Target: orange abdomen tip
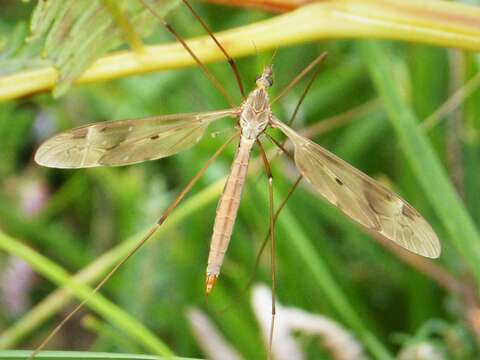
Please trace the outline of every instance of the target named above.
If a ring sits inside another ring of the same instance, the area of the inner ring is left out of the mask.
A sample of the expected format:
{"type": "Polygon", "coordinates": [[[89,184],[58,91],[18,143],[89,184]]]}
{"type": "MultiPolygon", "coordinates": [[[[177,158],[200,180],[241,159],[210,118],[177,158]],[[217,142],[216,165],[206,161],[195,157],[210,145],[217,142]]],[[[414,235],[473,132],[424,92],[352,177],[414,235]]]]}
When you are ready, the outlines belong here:
{"type": "Polygon", "coordinates": [[[211,292],[216,282],[217,276],[218,275],[208,274],[206,280],[206,286],[205,290],[207,295],[211,292]]]}

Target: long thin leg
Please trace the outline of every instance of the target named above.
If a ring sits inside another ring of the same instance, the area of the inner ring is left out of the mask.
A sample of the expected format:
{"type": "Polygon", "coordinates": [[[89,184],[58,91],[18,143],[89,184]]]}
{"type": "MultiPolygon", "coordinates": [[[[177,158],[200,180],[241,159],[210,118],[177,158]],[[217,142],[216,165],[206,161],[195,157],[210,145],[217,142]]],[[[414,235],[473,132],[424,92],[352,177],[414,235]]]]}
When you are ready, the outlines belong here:
{"type": "MultiPolygon", "coordinates": [[[[297,104],[287,125],[291,126],[297,115],[301,105],[302,105],[305,98],[312,85],[317,78],[320,71],[320,66],[316,66],[315,72],[313,74],[303,92],[302,95],[297,103],[297,104]]],[[[325,58],[326,53],[324,53],[319,56],[320,62],[325,58]],[[323,57],[321,56],[324,55],[323,57]]],[[[289,87],[287,86],[286,90],[289,87]]]]}
{"type": "Polygon", "coordinates": [[[274,225],[275,221],[274,216],[275,216],[274,211],[273,184],[273,177],[268,159],[264,149],[260,141],[257,138],[257,143],[259,147],[261,156],[265,166],[265,168],[268,178],[269,206],[269,229],[271,245],[271,285],[272,289],[271,318],[270,332],[269,337],[268,352],[269,358],[271,358],[272,352],[273,334],[276,311],[275,299],[276,295],[276,283],[275,274],[276,270],[275,231],[274,225]]]}
{"type": "MultiPolygon", "coordinates": [[[[304,76],[316,66],[316,69],[306,86],[287,124],[290,127],[295,120],[298,113],[300,107],[305,99],[307,94],[314,82],[317,78],[320,71],[320,66],[318,66],[323,60],[326,56],[325,52],[318,57],[304,69],[301,74],[294,79],[282,92],[279,97],[284,94],[304,76]]],[[[265,133],[267,137],[288,156],[289,156],[292,161],[294,161],[293,157],[285,150],[284,146],[286,142],[286,138],[281,145],[272,137],[269,134],[265,133]]],[[[273,160],[275,157],[271,159],[273,160]]]]}
{"type": "Polygon", "coordinates": [[[285,95],[305,76],[315,67],[323,62],[327,55],[327,53],[325,52],[321,54],[315,59],[299,74],[280,92],[280,94],[275,97],[271,102],[271,104],[272,104],[283,97],[285,95]]]}
{"type": "Polygon", "coordinates": [[[188,8],[204,29],[209,35],[224,55],[233,71],[240,91],[245,100],[246,96],[240,74],[236,64],[233,58],[229,55],[225,49],[210,30],[202,19],[187,0],[183,0],[183,2],[188,8]]]}
{"type": "Polygon", "coordinates": [[[143,246],[155,233],[161,225],[165,222],[169,215],[178,205],[197,182],[209,167],[223,151],[230,142],[240,134],[237,132],[228,139],[213,155],[191,180],[177,197],[164,212],[154,225],[150,229],[147,233],[129,252],[124,258],[115,265],[112,269],[97,285],[92,291],[89,297],[85,299],[81,302],[58,324],[33,352],[30,357],[31,360],[38,354],[57,333],[69,319],[73,317],[88,302],[90,297],[99,291],[103,286],[121,266],[143,246]]]}
{"type": "MultiPolygon", "coordinates": [[[[231,304],[219,311],[219,314],[221,314],[228,310],[231,306],[239,302],[247,289],[249,289],[255,278],[260,264],[261,257],[271,235],[270,230],[271,226],[270,225],[265,237],[261,244],[259,251],[256,257],[255,263],[251,274],[245,286],[242,290],[240,294],[235,298],[231,304]]],[[[303,178],[301,174],[296,180],[289,190],[286,196],[281,203],[279,207],[275,212],[273,226],[275,226],[278,219],[279,215],[298,186],[303,178]]]]}
{"type": "Polygon", "coordinates": [[[270,135],[266,133],[265,132],[266,137],[275,145],[279,148],[279,153],[283,152],[290,160],[294,161],[294,155],[287,151],[287,150],[284,145],[284,144],[280,143],[270,135]]]}
{"type": "MultiPolygon", "coordinates": [[[[300,175],[299,176],[291,187],[287,195],[282,202],[280,206],[276,211],[274,217],[274,221],[273,225],[275,226],[281,211],[282,211],[288,201],[293,194],[293,193],[297,188],[304,176],[300,175]]],[[[269,229],[264,239],[257,255],[256,260],[254,267],[254,271],[251,277],[248,282],[250,285],[255,276],[256,270],[258,268],[262,255],[267,243],[270,238],[271,234],[269,229]]]]}
{"type": "MultiPolygon", "coordinates": [[[[265,248],[269,238],[271,235],[271,229],[274,229],[277,220],[280,213],[283,209],[290,198],[300,183],[303,177],[304,176],[300,175],[299,176],[294,183],[287,194],[287,195],[275,213],[273,220],[273,226],[270,227],[263,241],[259,251],[257,255],[252,275],[247,284],[251,284],[252,283],[256,273],[256,269],[258,269],[260,263],[261,257],[265,248]]],[[[276,145],[289,157],[293,160],[291,154],[280,144],[273,138],[269,135],[265,133],[270,140],[276,145]]]]}
{"type": "Polygon", "coordinates": [[[232,107],[236,107],[235,103],[228,94],[225,88],[221,84],[201,61],[192,50],[186,43],[185,41],[174,29],[157,11],[157,10],[148,3],[147,0],[139,0],[163,25],[176,39],[185,49],[190,55],[212,83],[220,92],[232,107]]]}

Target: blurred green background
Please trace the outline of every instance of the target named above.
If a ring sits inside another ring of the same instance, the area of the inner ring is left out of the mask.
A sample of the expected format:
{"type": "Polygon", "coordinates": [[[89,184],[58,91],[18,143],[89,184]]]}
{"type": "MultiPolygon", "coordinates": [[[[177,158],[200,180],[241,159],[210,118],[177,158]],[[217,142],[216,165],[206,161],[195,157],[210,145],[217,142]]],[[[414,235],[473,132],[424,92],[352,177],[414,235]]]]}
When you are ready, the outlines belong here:
{"type": "MultiPolygon", "coordinates": [[[[478,61],[472,53],[397,42],[368,43],[341,39],[279,49],[274,60],[275,80],[273,97],[314,58],[324,51],[330,53],[302,106],[293,128],[299,129],[323,123],[334,125],[313,135],[315,141],[388,186],[406,199],[429,220],[442,242],[443,252],[440,260],[430,261],[382,245],[301,185],[293,195],[279,219],[277,230],[277,295],[280,303],[336,320],[353,334],[371,357],[381,358],[383,353],[406,358],[477,359],[480,330],[477,282],[464,256],[458,252],[446,221],[435,212],[431,199],[441,195],[433,185],[430,194],[420,184],[410,156],[389,118],[395,110],[391,103],[379,101],[380,88],[372,67],[386,65],[401,99],[398,110],[412,111],[413,119],[424,120],[478,72],[478,61]],[[406,357],[423,345],[436,357],[406,357]],[[373,56],[381,48],[382,60],[373,56]]],[[[225,108],[228,104],[196,67],[135,76],[119,80],[74,87],[57,100],[47,93],[0,103],[0,231],[3,236],[20,241],[73,274],[132,236],[140,237],[232,132],[232,122],[226,121],[211,126],[215,136],[208,134],[193,148],[170,158],[126,167],[77,170],[42,169],[32,161],[35,150],[43,140],[57,132],[91,122],[225,108]]],[[[186,309],[191,306],[202,308],[227,340],[247,360],[266,356],[260,328],[251,308],[249,279],[254,270],[255,259],[268,228],[268,204],[266,179],[261,168],[248,179],[233,236],[219,282],[206,303],[204,292],[205,269],[218,192],[211,186],[227,174],[236,148],[232,144],[205,174],[172,218],[174,223],[129,260],[104,288],[102,294],[145,326],[179,356],[203,356],[185,316],[186,309]]],[[[30,326],[35,321],[25,315],[58,287],[35,272],[12,252],[0,252],[0,345],[8,349],[33,349],[76,303],[70,302],[31,330],[22,332],[17,325],[30,326]]],[[[473,221],[480,222],[479,151],[480,91],[475,91],[459,108],[440,118],[440,123],[425,133],[473,221]]],[[[85,308],[50,342],[48,349],[152,353],[152,349],[93,313],[85,308]]],[[[4,49],[25,35],[33,3],[0,1],[0,44],[4,49]]],[[[268,18],[271,14],[253,10],[194,4],[200,15],[215,32],[268,18]]],[[[273,162],[276,204],[286,195],[297,174],[295,168],[283,157],[273,162]]],[[[246,89],[251,89],[257,76],[273,54],[264,52],[237,61],[246,89]]],[[[204,33],[184,7],[170,13],[169,20],[185,38],[204,33]]],[[[295,335],[306,358],[336,358],[314,336],[299,332],[295,335]]],[[[306,79],[273,107],[277,116],[287,122],[305,87],[306,79]]],[[[224,62],[208,65],[213,73],[239,102],[239,92],[228,65],[224,62]]],[[[253,281],[270,284],[270,264],[267,250],[253,281]]],[[[169,35],[160,26],[145,41],[151,43],[170,40],[169,35]]],[[[426,167],[425,179],[437,176],[426,167]]]]}

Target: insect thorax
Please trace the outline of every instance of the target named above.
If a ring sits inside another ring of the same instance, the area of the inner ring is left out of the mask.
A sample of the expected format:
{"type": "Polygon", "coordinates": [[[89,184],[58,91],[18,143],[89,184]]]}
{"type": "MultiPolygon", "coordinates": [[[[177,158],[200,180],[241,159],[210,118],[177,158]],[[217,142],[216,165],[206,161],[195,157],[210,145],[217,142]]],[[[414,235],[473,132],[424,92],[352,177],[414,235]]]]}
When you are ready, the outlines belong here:
{"type": "Polygon", "coordinates": [[[265,89],[262,87],[254,90],[250,93],[247,99],[243,104],[241,108],[240,119],[240,124],[242,132],[242,137],[252,140],[257,138],[265,129],[270,119],[271,113],[268,94],[265,89]]]}

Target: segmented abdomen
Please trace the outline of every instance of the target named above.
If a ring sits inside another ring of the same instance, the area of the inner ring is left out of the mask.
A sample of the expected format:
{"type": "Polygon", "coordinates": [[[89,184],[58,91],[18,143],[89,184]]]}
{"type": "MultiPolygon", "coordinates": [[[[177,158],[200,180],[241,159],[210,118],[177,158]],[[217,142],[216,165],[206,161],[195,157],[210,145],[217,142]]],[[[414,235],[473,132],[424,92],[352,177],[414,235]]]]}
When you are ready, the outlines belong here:
{"type": "Polygon", "coordinates": [[[207,275],[213,275],[218,276],[232,233],[239,206],[243,188],[247,173],[250,154],[254,140],[246,139],[242,137],[240,144],[222,195],[218,204],[211,242],[207,270],[207,275]]]}

